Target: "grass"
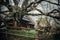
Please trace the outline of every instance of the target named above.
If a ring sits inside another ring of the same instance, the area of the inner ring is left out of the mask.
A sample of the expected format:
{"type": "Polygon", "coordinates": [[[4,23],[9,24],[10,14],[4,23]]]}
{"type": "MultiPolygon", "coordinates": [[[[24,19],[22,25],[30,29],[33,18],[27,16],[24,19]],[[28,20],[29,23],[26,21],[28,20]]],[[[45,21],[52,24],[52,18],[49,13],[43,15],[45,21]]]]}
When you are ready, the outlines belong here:
{"type": "Polygon", "coordinates": [[[36,30],[31,29],[33,30],[19,30],[12,32],[14,34],[18,34],[31,37],[34,37],[36,32],[34,31],[36,30]]]}

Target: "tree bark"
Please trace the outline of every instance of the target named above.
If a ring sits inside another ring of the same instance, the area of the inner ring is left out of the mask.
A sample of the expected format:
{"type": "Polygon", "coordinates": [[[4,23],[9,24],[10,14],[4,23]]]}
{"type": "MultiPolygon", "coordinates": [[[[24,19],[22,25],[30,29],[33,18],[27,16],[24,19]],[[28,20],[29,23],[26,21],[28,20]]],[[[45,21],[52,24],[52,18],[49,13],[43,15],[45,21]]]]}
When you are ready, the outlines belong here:
{"type": "Polygon", "coordinates": [[[35,40],[39,40],[39,38],[38,27],[37,23],[35,23],[35,26],[34,26],[36,34],[35,36],[35,40]]]}

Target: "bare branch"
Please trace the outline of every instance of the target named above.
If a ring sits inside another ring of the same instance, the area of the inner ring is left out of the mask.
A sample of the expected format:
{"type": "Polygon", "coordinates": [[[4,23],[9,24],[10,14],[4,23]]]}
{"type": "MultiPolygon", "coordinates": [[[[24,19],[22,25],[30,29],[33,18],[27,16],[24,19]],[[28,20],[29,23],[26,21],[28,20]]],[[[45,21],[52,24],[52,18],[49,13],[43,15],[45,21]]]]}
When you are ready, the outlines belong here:
{"type": "Polygon", "coordinates": [[[46,0],[44,1],[55,5],[60,6],[60,4],[51,2],[46,0]]]}
{"type": "Polygon", "coordinates": [[[37,10],[42,14],[28,14],[26,15],[31,15],[35,16],[42,15],[48,16],[53,18],[60,19],[60,16],[54,16],[49,14],[54,13],[54,11],[60,12],[59,10],[55,9],[50,12],[46,13],[45,13],[40,10],[36,8],[36,10],[37,10]]]}
{"type": "Polygon", "coordinates": [[[32,6],[30,5],[37,4],[38,4],[42,2],[43,1],[45,0],[40,0],[36,2],[33,2],[28,5],[27,6],[25,9],[22,10],[24,10],[30,7],[32,6]]]}

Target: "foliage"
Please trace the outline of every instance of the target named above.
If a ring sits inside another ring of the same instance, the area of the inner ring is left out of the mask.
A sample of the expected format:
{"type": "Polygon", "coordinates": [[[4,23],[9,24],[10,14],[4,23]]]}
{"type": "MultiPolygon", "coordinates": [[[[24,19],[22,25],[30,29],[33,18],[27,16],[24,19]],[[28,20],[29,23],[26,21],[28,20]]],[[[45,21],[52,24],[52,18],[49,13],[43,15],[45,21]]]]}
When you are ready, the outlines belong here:
{"type": "Polygon", "coordinates": [[[31,29],[32,30],[18,30],[10,33],[17,34],[23,35],[26,36],[33,37],[34,39],[35,34],[35,30],[31,29]]]}

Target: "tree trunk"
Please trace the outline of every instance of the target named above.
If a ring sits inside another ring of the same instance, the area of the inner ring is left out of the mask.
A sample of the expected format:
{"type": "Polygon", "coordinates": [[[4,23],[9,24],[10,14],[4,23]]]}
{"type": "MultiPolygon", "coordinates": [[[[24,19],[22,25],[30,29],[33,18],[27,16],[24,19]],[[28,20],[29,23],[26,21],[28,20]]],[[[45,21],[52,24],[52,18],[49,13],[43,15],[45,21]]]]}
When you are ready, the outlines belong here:
{"type": "Polygon", "coordinates": [[[37,22],[34,27],[35,29],[36,34],[35,35],[35,40],[39,40],[39,38],[38,27],[37,22]]]}

